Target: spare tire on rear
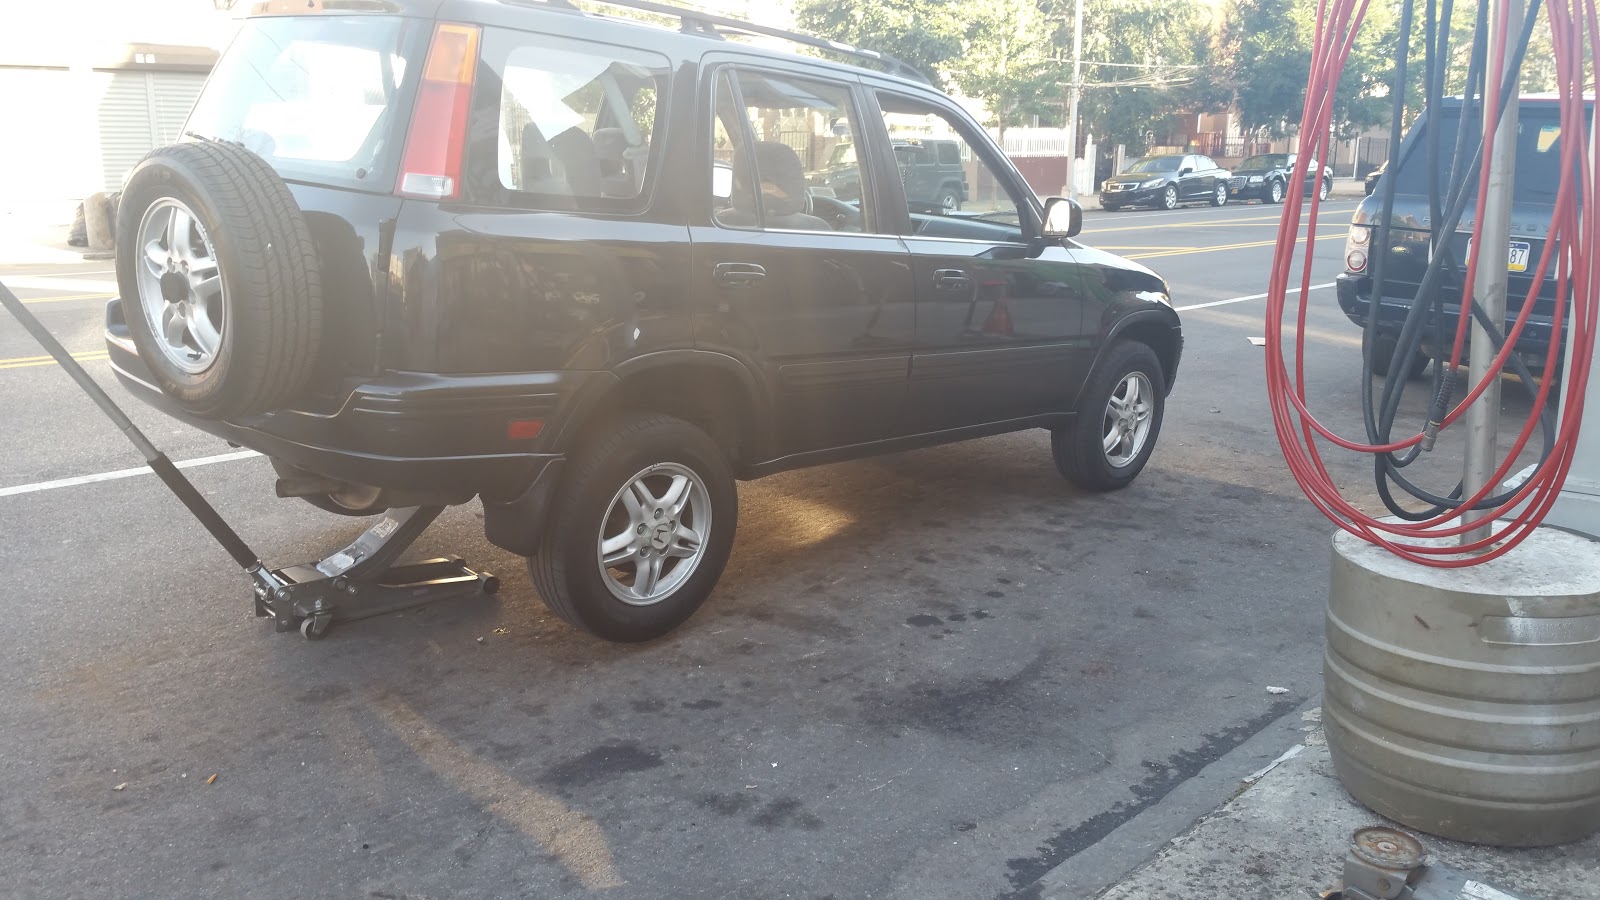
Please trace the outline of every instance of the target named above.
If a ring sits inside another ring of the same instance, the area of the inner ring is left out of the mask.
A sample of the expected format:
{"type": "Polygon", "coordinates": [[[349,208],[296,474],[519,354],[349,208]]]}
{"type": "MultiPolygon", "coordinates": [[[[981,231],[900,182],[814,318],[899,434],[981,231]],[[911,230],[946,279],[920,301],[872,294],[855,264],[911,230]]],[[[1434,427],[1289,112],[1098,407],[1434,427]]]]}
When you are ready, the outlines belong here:
{"type": "Polygon", "coordinates": [[[173,145],[152,150],[133,170],[122,193],[116,232],[117,272],[125,319],[141,357],[161,389],[187,411],[199,416],[228,419],[283,407],[304,389],[314,366],[320,340],[322,296],[317,259],[307,224],[288,188],[264,160],[240,146],[210,141],[173,145]]]}

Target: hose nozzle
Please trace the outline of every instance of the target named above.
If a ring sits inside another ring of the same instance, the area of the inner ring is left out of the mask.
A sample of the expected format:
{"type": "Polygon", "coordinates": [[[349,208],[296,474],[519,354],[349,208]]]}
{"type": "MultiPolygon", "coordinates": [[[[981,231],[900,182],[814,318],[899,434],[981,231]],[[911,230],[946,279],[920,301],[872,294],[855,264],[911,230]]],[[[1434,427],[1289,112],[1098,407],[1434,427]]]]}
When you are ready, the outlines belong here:
{"type": "Polygon", "coordinates": [[[1432,451],[1444,418],[1452,400],[1454,391],[1459,377],[1459,368],[1451,367],[1444,372],[1438,389],[1430,405],[1427,422],[1423,430],[1423,439],[1420,446],[1423,451],[1432,451]]]}

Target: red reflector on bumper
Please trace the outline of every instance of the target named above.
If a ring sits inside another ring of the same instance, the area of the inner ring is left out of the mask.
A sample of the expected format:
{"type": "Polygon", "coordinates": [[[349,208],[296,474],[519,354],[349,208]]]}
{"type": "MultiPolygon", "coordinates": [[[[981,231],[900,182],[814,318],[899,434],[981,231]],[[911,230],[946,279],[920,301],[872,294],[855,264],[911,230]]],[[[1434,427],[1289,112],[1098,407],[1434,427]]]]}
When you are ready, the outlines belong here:
{"type": "Polygon", "coordinates": [[[544,424],[542,420],[513,420],[508,423],[506,433],[508,440],[528,440],[536,438],[541,432],[544,424]]]}

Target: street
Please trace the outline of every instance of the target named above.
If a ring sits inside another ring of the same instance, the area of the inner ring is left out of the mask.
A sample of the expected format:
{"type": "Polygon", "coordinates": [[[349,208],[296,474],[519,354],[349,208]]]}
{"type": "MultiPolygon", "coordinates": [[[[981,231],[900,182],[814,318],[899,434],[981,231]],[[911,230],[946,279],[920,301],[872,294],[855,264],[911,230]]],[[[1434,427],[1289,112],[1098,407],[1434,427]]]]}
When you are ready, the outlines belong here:
{"type": "MultiPolygon", "coordinates": [[[[8,589],[0,658],[0,897],[431,897],[802,898],[1023,896],[1042,875],[1148,809],[1208,765],[1319,694],[1330,525],[1306,502],[1284,468],[1268,415],[1259,335],[1279,206],[1233,204],[1168,211],[1089,212],[1080,241],[1144,262],[1168,279],[1185,325],[1186,351],[1154,458],[1132,488],[1103,496],[1078,493],[1056,474],[1042,430],[801,471],[741,484],[740,532],[731,563],[711,601],[679,631],[645,646],[608,645],[558,622],[535,596],[522,561],[485,543],[477,503],[450,509],[416,546],[415,555],[458,554],[504,579],[499,595],[342,626],[316,644],[251,617],[248,580],[149,473],[57,485],[58,481],[137,468],[134,450],[10,318],[0,319],[0,564],[8,589]]],[[[205,460],[187,473],[256,550],[277,564],[312,559],[354,537],[364,525],[273,496],[270,465],[142,406],[114,382],[101,351],[101,312],[114,275],[104,263],[0,268],[5,279],[174,460],[205,460]]],[[[1306,360],[1310,402],[1350,438],[1360,433],[1360,333],[1338,310],[1332,288],[1354,199],[1332,198],[1316,236],[1306,360]]],[[[1333,467],[1374,510],[1369,463],[1341,455],[1333,467]]],[[[1508,388],[1507,422],[1525,414],[1508,388]]]]}

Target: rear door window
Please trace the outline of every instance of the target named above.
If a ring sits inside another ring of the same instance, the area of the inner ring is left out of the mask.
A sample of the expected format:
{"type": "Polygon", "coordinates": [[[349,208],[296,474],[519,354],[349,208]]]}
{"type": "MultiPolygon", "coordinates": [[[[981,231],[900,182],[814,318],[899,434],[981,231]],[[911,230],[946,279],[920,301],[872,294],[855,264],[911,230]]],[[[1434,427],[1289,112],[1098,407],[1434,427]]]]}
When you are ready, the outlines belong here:
{"type": "Polygon", "coordinates": [[[665,120],[663,105],[670,65],[666,57],[643,50],[500,29],[486,29],[476,106],[478,114],[492,118],[495,132],[493,184],[505,204],[533,208],[596,211],[634,211],[642,207],[656,169],[658,138],[665,120]]]}
{"type": "Polygon", "coordinates": [[[322,16],[252,18],[243,24],[238,35],[211,74],[184,128],[187,136],[237,141],[265,159],[286,179],[388,192],[393,189],[394,168],[398,151],[393,135],[397,122],[409,112],[407,77],[423,31],[413,20],[384,16],[322,16]]]}

